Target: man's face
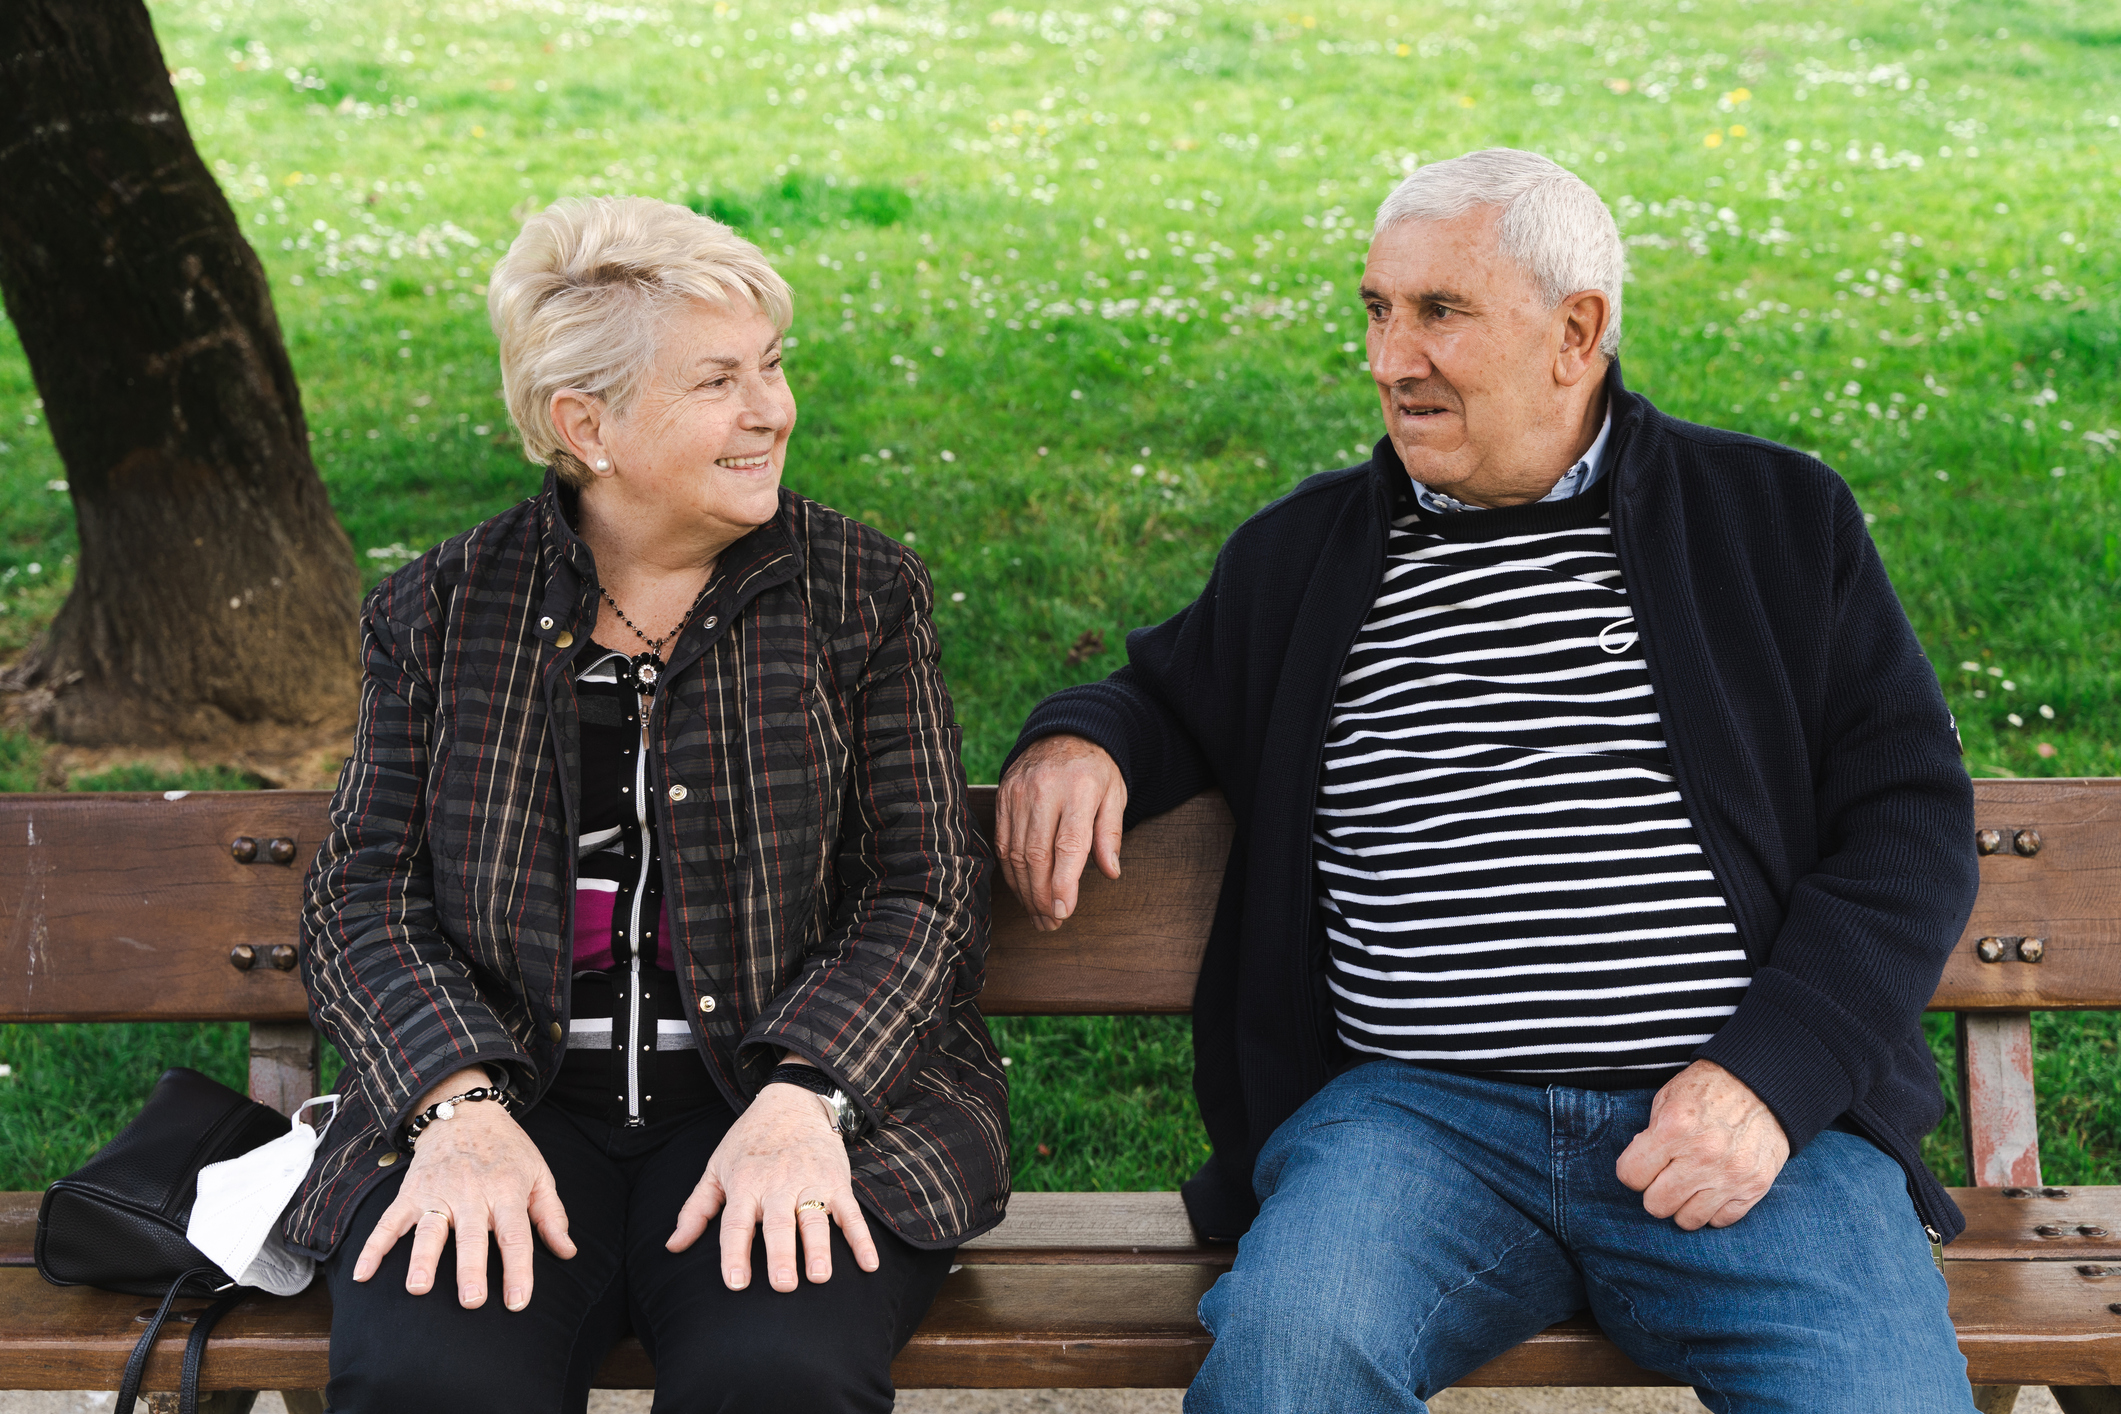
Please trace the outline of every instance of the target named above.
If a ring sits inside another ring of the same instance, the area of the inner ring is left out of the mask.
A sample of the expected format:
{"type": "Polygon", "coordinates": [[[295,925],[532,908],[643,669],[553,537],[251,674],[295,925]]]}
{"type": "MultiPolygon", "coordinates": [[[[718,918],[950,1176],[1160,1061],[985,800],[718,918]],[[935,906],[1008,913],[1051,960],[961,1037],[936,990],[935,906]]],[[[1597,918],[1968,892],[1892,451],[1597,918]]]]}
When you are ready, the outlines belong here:
{"type": "Polygon", "coordinates": [[[1384,230],[1371,243],[1361,292],[1368,313],[1367,346],[1388,435],[1410,475],[1427,486],[1491,505],[1536,498],[1564,466],[1547,466],[1563,405],[1555,373],[1563,312],[1549,308],[1529,276],[1496,246],[1496,208],[1484,208],[1448,221],[1405,221],[1384,230]]]}

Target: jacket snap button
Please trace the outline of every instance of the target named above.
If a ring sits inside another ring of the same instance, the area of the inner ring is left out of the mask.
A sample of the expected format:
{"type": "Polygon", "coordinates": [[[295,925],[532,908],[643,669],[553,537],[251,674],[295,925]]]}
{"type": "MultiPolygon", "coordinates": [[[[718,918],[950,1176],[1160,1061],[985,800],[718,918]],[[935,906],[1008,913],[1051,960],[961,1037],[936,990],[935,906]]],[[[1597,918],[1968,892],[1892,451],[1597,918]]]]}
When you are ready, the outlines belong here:
{"type": "Polygon", "coordinates": [[[714,1011],[716,1003],[713,997],[704,995],[699,998],[698,1009],[703,1013],[710,1013],[714,1011]]]}
{"type": "Polygon", "coordinates": [[[706,618],[703,626],[710,630],[716,627],[718,620],[717,616],[711,615],[706,618]]]}
{"type": "Polygon", "coordinates": [[[539,628],[542,630],[551,630],[554,626],[554,620],[549,616],[544,616],[539,619],[539,628]]]}
{"type": "Polygon", "coordinates": [[[376,1167],[388,1167],[395,1164],[399,1158],[398,1152],[390,1151],[382,1154],[376,1160],[376,1167]]]}
{"type": "Polygon", "coordinates": [[[671,785],[668,791],[668,798],[675,803],[682,802],[689,797],[689,789],[681,783],[671,785]]]}
{"type": "Polygon", "coordinates": [[[548,1028],[549,1038],[555,1042],[564,1040],[565,1033],[561,1023],[554,1021],[548,1028]]]}
{"type": "Polygon", "coordinates": [[[554,636],[554,642],[557,647],[564,649],[570,647],[575,640],[570,630],[562,630],[554,636]]]}

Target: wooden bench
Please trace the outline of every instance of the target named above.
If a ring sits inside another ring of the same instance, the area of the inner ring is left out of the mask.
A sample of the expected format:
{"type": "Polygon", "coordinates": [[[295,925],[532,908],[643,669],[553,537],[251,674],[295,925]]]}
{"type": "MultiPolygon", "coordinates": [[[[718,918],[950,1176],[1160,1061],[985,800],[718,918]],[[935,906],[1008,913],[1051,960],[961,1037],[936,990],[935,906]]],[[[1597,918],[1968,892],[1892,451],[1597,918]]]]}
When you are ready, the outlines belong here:
{"type": "MultiPolygon", "coordinates": [[[[2121,1009],[2121,780],[1979,782],[1980,901],[1931,1006],[1956,1014],[1973,1188],[1954,1190],[1970,1228],[1945,1254],[1954,1318],[1984,1408],[2007,1408],[2008,1386],[2050,1384],[2070,1414],[2121,1413],[2121,1187],[2043,1187],[2035,1134],[2029,1015],[2033,1009],[2121,1009]]],[[[0,1021],[224,1020],[250,1023],[252,1094],[284,1110],[313,1092],[318,1049],[293,965],[300,876],[324,829],[326,797],[314,792],[0,796],[0,1021]]],[[[1189,1383],[1209,1345],[1194,1308],[1233,1252],[1196,1241],[1175,1193],[1018,1193],[1001,1228],[971,1243],[894,1372],[901,1387],[1178,1387],[1189,1383]]],[[[1129,834],[1123,880],[1088,877],[1077,917],[1058,933],[1039,933],[999,887],[986,1010],[991,1016],[1180,1013],[1188,1010],[1231,826],[1221,799],[1207,795],[1129,834]]],[[[114,1389],[137,1331],[143,1299],[43,1284],[31,1265],[36,1193],[0,1195],[0,1389],[114,1389]]],[[[218,1328],[203,1370],[205,1389],[316,1391],[327,1375],[328,1301],[320,1284],[301,1296],[242,1304],[218,1328]]],[[[1464,1380],[1475,1386],[1638,1386],[1670,1383],[1637,1368],[1585,1318],[1557,1324],[1464,1380]]],[[[653,1369],[631,1339],[610,1353],[600,1386],[652,1388],[653,1369]]],[[[174,1388],[183,1334],[173,1329],[150,1363],[149,1388],[174,1388]]],[[[980,816],[991,820],[992,788],[975,791],[980,816]]]]}

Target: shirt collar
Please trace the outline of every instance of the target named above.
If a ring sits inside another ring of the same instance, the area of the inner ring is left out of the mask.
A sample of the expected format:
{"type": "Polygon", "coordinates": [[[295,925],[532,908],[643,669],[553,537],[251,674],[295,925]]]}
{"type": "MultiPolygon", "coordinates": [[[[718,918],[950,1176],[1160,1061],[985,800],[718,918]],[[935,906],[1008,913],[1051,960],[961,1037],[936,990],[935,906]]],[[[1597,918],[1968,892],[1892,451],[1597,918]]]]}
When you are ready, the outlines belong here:
{"type": "MultiPolygon", "coordinates": [[[[1612,426],[1611,399],[1599,432],[1581,459],[1566,471],[1548,494],[1541,498],[1541,503],[1569,500],[1587,491],[1601,479],[1604,472],[1603,454],[1612,426]]],[[[1489,509],[1462,502],[1410,478],[1413,494],[1421,509],[1433,515],[1489,509]]]]}

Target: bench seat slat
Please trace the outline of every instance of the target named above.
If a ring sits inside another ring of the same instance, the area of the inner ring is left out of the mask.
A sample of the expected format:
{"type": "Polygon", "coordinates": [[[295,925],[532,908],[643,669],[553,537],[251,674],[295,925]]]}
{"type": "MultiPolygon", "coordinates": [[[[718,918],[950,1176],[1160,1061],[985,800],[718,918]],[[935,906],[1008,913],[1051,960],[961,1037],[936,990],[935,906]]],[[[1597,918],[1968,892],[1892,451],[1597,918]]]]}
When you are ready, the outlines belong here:
{"type": "MultiPolygon", "coordinates": [[[[1196,1303],[1218,1273],[1204,1266],[1081,1267],[966,1266],[949,1277],[931,1313],[893,1369],[901,1387],[1094,1388],[1179,1387],[1189,1382],[1210,1343],[1193,1318],[1196,1303]]],[[[2121,1318],[2107,1310],[2107,1286],[2065,1262],[1951,1262],[1946,1263],[1955,1321],[1975,1384],[2121,1384],[2121,1318]]],[[[0,1389],[114,1389],[150,1300],[78,1288],[51,1288],[30,1269],[0,1269],[0,1389]]],[[[298,1298],[246,1301],[218,1326],[203,1373],[203,1388],[318,1388],[327,1378],[329,1301],[319,1285],[298,1298]]],[[[1553,1327],[1468,1376],[1465,1386],[1642,1386],[1672,1383],[1635,1367],[1586,1319],[1553,1327]]],[[[599,1388],[651,1388],[653,1371],[631,1338],[615,1348],[599,1375],[599,1388]]],[[[185,1332],[180,1322],[158,1345],[149,1369],[149,1388],[174,1388],[185,1332]]]]}
{"type": "MultiPolygon", "coordinates": [[[[1234,1245],[1198,1243],[1187,1221],[1179,1195],[1172,1192],[1092,1193],[1016,1193],[1005,1223],[961,1248],[961,1262],[982,1265],[1193,1265],[1223,1269],[1235,1258],[1234,1245]]],[[[1999,1189],[1950,1189],[1969,1221],[1965,1233],[1946,1250],[1952,1261],[2060,1260],[2121,1265],[2121,1186],[2082,1186],[2053,1190],[2068,1196],[2007,1199],[1999,1189]],[[2082,1227],[2098,1229],[2105,1235],[2080,1233],[2082,1227]]],[[[0,1267],[31,1267],[39,1192],[0,1192],[0,1267]]],[[[2110,1300],[2121,1300],[2121,1269],[2107,1283],[2117,1288],[2110,1300]]]]}
{"type": "MultiPolygon", "coordinates": [[[[1949,1190],[1968,1221],[1966,1231],[1946,1249],[1946,1257],[1957,1260],[2065,1260],[2094,1263],[2121,1263],[2121,1186],[2073,1186],[2042,1189],[1956,1188],[1949,1190]],[[2006,1190],[2028,1196],[2005,1198],[2006,1190]]],[[[2121,1267],[2109,1283],[2117,1288],[2109,1300],[2121,1300],[2121,1267]]]]}
{"type": "Polygon", "coordinates": [[[1196,1237],[1178,1192],[1019,1192],[1012,1195],[1004,1223],[960,1248],[960,1261],[985,1265],[1022,1264],[1192,1264],[1226,1267],[1235,1259],[1235,1243],[1203,1243],[1196,1237]]]}

